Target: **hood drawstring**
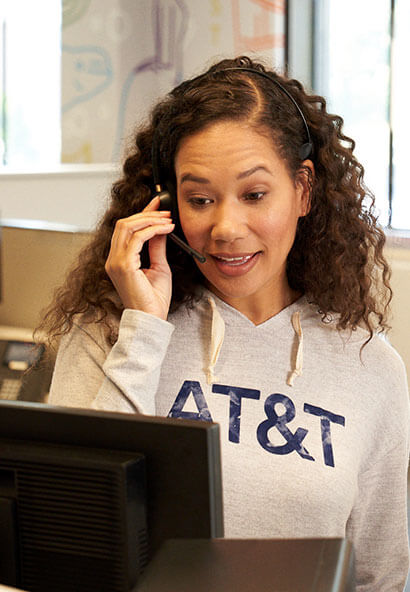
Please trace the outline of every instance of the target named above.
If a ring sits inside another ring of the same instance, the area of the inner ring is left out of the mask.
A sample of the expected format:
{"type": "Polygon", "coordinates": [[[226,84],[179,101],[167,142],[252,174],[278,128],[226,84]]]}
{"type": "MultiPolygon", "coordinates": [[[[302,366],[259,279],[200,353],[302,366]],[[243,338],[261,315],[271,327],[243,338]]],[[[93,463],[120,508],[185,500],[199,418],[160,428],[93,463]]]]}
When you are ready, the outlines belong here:
{"type": "Polygon", "coordinates": [[[299,311],[292,314],[291,320],[294,330],[298,339],[298,344],[294,368],[287,380],[288,386],[293,386],[294,380],[297,377],[302,375],[303,361],[303,334],[301,325],[300,320],[300,315],[299,311]]]}
{"type": "Polygon", "coordinates": [[[214,369],[219,357],[220,351],[224,340],[225,330],[225,324],[223,319],[220,314],[212,297],[209,297],[208,300],[210,304],[212,312],[211,341],[211,348],[208,368],[206,370],[207,379],[208,385],[218,381],[218,379],[214,374],[214,369]]]}
{"type": "MultiPolygon", "coordinates": [[[[212,314],[211,327],[211,340],[208,366],[205,370],[208,384],[213,384],[219,380],[214,373],[214,369],[217,363],[224,340],[225,332],[225,323],[217,308],[214,300],[211,296],[207,298],[210,305],[212,314]]],[[[294,359],[294,367],[287,380],[288,386],[293,386],[295,378],[302,375],[303,365],[303,333],[300,320],[300,312],[298,311],[292,314],[291,321],[292,325],[298,340],[296,355],[294,359]]]]}

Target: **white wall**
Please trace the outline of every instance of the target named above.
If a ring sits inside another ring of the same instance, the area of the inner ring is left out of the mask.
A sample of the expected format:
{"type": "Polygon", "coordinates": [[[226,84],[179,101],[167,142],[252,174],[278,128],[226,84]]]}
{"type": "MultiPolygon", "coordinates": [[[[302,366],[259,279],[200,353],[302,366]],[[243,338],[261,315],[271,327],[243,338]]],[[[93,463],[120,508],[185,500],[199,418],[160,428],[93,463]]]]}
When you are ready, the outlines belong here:
{"type": "MultiPolygon", "coordinates": [[[[0,216],[2,220],[26,220],[37,221],[37,225],[45,222],[56,228],[61,225],[61,229],[72,226],[75,230],[86,231],[91,230],[106,207],[112,182],[119,177],[119,170],[113,164],[94,164],[90,165],[63,165],[51,171],[45,172],[14,172],[0,173],[0,216]]],[[[30,224],[22,222],[24,226],[30,224]]]]}

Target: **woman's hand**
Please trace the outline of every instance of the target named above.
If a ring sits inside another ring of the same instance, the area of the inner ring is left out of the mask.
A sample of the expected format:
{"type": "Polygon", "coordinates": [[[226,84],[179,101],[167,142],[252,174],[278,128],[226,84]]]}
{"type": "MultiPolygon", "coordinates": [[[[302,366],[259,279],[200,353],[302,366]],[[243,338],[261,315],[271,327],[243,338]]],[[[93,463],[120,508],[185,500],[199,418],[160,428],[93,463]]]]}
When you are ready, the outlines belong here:
{"type": "Polygon", "coordinates": [[[137,309],[166,320],[171,300],[172,284],[171,271],[166,258],[166,235],[174,230],[174,225],[171,220],[169,211],[159,211],[159,197],[155,197],[142,212],[117,221],[111,241],[110,251],[105,265],[105,269],[122,301],[125,308],[137,309]],[[150,268],[141,270],[140,254],[145,241],[149,241],[149,248],[150,268]]]}

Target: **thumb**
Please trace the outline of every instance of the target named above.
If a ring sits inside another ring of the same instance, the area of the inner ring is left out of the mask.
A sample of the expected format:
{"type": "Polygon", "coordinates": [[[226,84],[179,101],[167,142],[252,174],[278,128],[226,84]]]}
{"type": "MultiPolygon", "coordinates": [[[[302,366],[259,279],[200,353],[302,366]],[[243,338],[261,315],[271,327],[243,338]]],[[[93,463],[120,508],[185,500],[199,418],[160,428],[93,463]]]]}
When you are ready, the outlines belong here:
{"type": "Polygon", "coordinates": [[[149,240],[149,246],[148,244],[150,263],[150,267],[160,268],[163,267],[168,267],[168,264],[166,256],[166,242],[167,240],[166,235],[157,235],[149,240]]]}

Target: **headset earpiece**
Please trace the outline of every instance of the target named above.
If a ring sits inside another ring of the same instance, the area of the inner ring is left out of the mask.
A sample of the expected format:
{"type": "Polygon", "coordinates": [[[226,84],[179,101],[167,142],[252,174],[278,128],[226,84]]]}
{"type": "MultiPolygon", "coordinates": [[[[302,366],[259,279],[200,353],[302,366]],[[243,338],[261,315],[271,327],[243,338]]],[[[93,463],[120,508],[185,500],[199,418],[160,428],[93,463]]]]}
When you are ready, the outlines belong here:
{"type": "Polygon", "coordinates": [[[158,195],[160,199],[160,205],[159,209],[162,210],[168,210],[172,213],[174,208],[173,207],[173,200],[171,195],[169,191],[165,190],[160,191],[162,192],[157,193],[157,197],[158,195]]]}
{"type": "Polygon", "coordinates": [[[312,155],[313,151],[313,146],[311,142],[307,142],[302,145],[299,150],[299,155],[301,160],[303,161],[307,159],[312,155]]]}

